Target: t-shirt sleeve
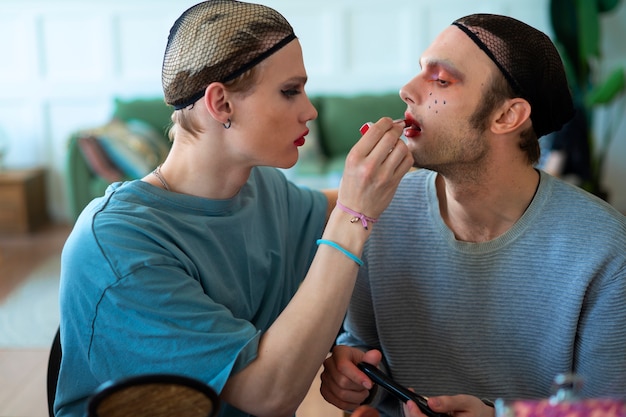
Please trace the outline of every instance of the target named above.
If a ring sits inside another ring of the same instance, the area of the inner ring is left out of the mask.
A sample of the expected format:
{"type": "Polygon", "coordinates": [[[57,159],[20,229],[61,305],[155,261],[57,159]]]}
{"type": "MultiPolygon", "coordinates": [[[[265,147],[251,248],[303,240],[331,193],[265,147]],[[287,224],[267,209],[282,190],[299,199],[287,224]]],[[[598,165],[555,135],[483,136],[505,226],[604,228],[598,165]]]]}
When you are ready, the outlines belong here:
{"type": "Polygon", "coordinates": [[[132,373],[156,373],[163,372],[204,377],[206,382],[220,393],[234,367],[244,367],[255,358],[261,333],[250,322],[233,317],[230,311],[206,295],[198,282],[171,267],[164,266],[159,268],[145,267],[122,279],[105,290],[98,307],[98,312],[94,320],[90,356],[98,359],[91,362],[95,375],[121,375],[132,369],[132,373]],[[167,275],[167,279],[158,279],[157,274],[167,275]]]}

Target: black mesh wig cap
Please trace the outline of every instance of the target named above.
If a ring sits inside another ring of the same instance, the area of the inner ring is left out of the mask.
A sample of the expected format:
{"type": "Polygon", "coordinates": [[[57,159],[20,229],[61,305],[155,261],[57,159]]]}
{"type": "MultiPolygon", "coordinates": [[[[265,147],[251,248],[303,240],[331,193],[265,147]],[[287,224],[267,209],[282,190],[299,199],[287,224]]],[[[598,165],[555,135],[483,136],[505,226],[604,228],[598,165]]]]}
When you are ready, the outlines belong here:
{"type": "Polygon", "coordinates": [[[170,31],[164,57],[162,72],[162,83],[166,103],[179,110],[192,104],[203,96],[205,88],[212,82],[227,82],[241,75],[277,51],[296,38],[292,27],[280,13],[266,6],[231,0],[210,0],[198,4],[185,11],[176,21],[170,31]]]}
{"type": "Polygon", "coordinates": [[[528,101],[531,106],[531,118],[534,130],[539,137],[560,129],[574,114],[572,100],[560,55],[549,37],[540,31],[518,20],[504,16],[488,14],[475,14],[458,19],[452,23],[470,37],[478,46],[498,67],[516,94],[528,101]]]}

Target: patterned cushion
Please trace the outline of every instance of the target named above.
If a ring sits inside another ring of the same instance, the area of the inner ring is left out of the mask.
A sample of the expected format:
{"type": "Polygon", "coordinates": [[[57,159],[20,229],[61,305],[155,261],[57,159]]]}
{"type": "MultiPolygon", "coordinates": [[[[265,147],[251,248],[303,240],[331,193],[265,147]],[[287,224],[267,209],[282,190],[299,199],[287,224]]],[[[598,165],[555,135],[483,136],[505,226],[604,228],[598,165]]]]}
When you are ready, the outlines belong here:
{"type": "Polygon", "coordinates": [[[111,183],[122,180],[124,175],[110,159],[96,137],[88,135],[78,137],[77,142],[78,148],[85,159],[91,171],[95,174],[109,183],[111,183]]]}
{"type": "Polygon", "coordinates": [[[81,148],[85,148],[92,158],[87,158],[91,169],[103,178],[112,177],[115,168],[122,173],[124,177],[133,179],[145,176],[164,160],[169,150],[169,146],[164,141],[162,136],[146,123],[139,120],[129,120],[125,122],[118,119],[114,119],[102,127],[82,131],[82,137],[91,139],[80,140],[81,148]]]}

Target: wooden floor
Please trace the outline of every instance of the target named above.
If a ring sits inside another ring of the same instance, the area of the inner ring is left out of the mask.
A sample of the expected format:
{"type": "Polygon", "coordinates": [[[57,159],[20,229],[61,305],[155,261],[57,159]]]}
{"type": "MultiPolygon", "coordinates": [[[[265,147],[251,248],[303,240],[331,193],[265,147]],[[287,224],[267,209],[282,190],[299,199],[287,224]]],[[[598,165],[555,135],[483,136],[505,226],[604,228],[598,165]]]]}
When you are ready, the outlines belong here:
{"type": "Polygon", "coordinates": [[[17,235],[0,234],[0,302],[6,298],[39,264],[54,254],[60,254],[64,243],[70,231],[70,226],[62,224],[49,224],[40,230],[29,234],[17,235]]]}
{"type": "MultiPolygon", "coordinates": [[[[46,386],[47,360],[48,362],[49,349],[0,349],[0,417],[48,417],[46,386]]],[[[36,233],[20,236],[0,236],[0,303],[36,268],[38,264],[50,256],[60,252],[70,229],[68,225],[51,225],[36,233]]],[[[342,417],[343,413],[333,406],[325,402],[319,393],[319,375],[315,380],[306,398],[297,412],[297,417],[342,417]]]]}
{"type": "MultiPolygon", "coordinates": [[[[0,349],[0,417],[48,417],[46,387],[46,377],[49,349],[0,349]]],[[[38,265],[52,255],[59,254],[70,230],[70,226],[59,224],[51,224],[36,232],[24,235],[0,235],[0,303],[27,278],[38,265]]]]}
{"type": "Polygon", "coordinates": [[[24,349],[20,350],[0,350],[0,417],[48,417],[46,387],[46,376],[48,356],[48,350],[42,349],[24,349]]]}

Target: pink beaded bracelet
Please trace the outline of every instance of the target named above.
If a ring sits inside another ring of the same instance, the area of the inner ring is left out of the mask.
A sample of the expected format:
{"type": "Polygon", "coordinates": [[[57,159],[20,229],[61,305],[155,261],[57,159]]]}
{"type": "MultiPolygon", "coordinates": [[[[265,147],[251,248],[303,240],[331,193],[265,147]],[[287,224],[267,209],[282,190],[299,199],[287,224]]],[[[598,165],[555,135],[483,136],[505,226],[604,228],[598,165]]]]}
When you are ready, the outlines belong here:
{"type": "Polygon", "coordinates": [[[363,225],[364,229],[368,230],[368,223],[375,223],[379,220],[369,217],[363,214],[350,209],[342,204],[337,200],[336,204],[338,208],[347,213],[354,216],[350,221],[351,223],[355,223],[360,220],[362,225],[363,225]]]}

